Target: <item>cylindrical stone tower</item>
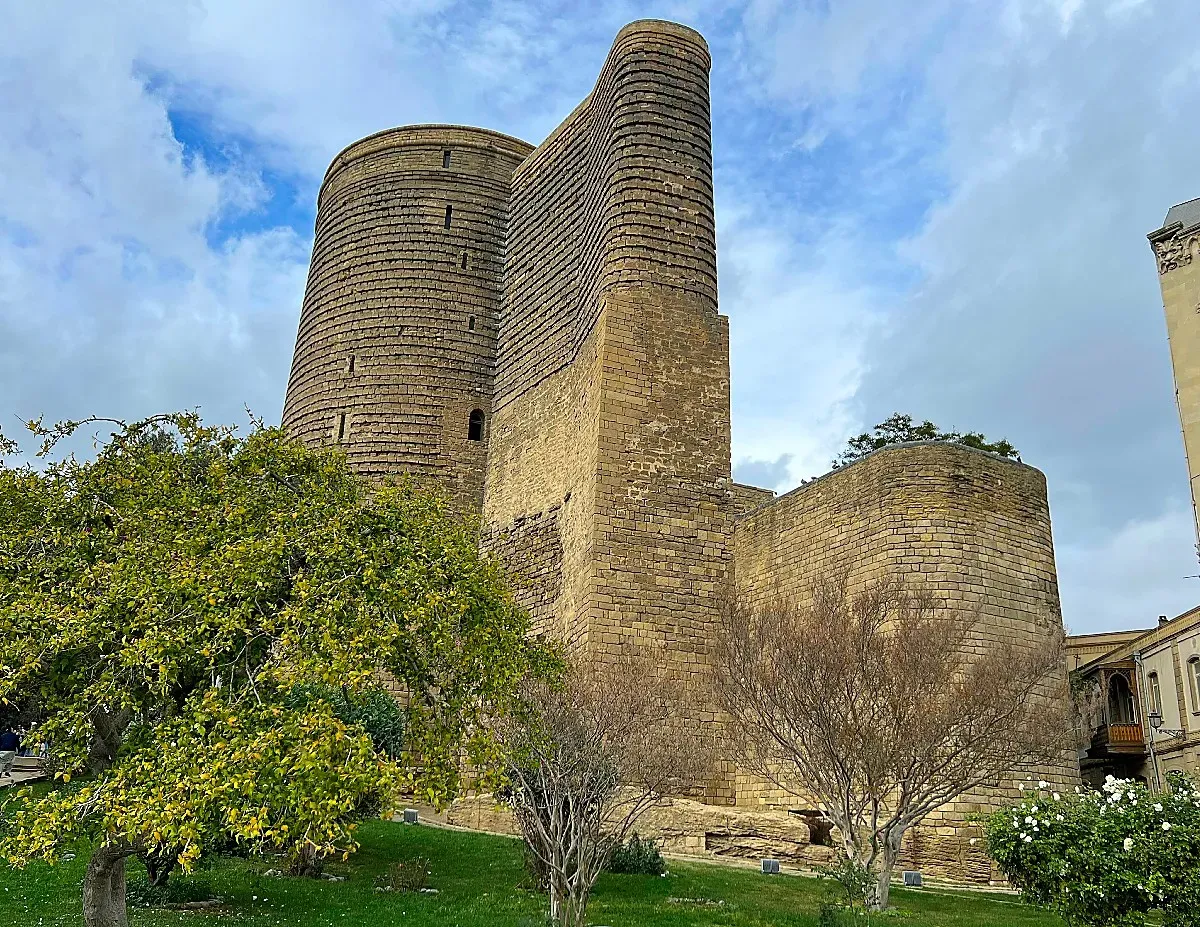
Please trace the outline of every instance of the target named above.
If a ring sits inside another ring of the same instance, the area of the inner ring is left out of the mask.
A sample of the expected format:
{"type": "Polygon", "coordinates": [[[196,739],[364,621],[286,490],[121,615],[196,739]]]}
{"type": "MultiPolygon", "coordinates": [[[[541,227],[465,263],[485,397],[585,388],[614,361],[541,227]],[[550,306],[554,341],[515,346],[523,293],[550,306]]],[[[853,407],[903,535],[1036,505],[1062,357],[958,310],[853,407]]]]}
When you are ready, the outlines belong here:
{"type": "Polygon", "coordinates": [[[482,129],[433,125],[389,129],[351,144],[332,161],[319,194],[313,252],[282,418],[284,428],[309,444],[341,443],[356,470],[371,477],[406,472],[435,476],[464,508],[478,513],[482,500],[511,173],[533,148],[520,140],[482,129]]]}

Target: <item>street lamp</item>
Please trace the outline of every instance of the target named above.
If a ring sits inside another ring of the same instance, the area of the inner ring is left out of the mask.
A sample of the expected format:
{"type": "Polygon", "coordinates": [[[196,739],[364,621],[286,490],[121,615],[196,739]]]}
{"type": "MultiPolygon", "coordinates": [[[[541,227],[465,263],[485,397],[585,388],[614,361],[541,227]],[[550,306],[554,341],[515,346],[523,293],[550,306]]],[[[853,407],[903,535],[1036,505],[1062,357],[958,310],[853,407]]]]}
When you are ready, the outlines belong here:
{"type": "Polygon", "coordinates": [[[1155,708],[1150,711],[1148,715],[1149,724],[1155,733],[1161,734],[1168,739],[1181,736],[1186,732],[1180,729],[1162,729],[1163,719],[1162,714],[1155,708]]]}

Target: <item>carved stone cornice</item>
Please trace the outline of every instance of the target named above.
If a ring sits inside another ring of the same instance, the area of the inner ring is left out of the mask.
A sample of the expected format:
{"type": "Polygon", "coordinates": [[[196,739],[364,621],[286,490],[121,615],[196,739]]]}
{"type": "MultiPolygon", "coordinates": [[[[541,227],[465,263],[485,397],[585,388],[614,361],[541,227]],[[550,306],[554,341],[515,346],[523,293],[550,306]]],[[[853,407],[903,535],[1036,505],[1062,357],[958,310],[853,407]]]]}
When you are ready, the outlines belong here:
{"type": "Polygon", "coordinates": [[[1200,226],[1185,230],[1180,225],[1175,227],[1161,230],[1150,237],[1157,262],[1159,275],[1163,275],[1179,267],[1190,264],[1192,260],[1192,245],[1200,240],[1200,226]]]}

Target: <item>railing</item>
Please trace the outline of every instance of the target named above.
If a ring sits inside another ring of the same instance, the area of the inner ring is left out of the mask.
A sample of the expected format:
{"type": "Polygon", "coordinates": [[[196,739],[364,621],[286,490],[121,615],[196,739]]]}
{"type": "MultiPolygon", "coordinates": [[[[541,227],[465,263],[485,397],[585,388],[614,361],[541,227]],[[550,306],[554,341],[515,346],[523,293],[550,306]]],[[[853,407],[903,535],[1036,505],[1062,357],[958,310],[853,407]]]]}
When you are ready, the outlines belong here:
{"type": "Polygon", "coordinates": [[[1145,742],[1142,728],[1139,723],[1110,723],[1107,728],[1107,738],[1109,746],[1118,747],[1143,747],[1145,742]]]}

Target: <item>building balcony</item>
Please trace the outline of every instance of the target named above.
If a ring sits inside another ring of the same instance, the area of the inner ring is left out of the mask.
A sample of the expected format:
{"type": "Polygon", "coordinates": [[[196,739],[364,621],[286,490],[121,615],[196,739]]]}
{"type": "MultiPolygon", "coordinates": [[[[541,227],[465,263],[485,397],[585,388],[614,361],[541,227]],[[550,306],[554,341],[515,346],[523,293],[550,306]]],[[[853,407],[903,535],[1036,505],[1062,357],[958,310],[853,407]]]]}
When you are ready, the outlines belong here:
{"type": "Polygon", "coordinates": [[[1141,724],[1136,722],[1115,722],[1102,725],[1093,732],[1090,754],[1094,755],[1106,753],[1135,754],[1139,755],[1145,753],[1145,738],[1141,724]]]}

